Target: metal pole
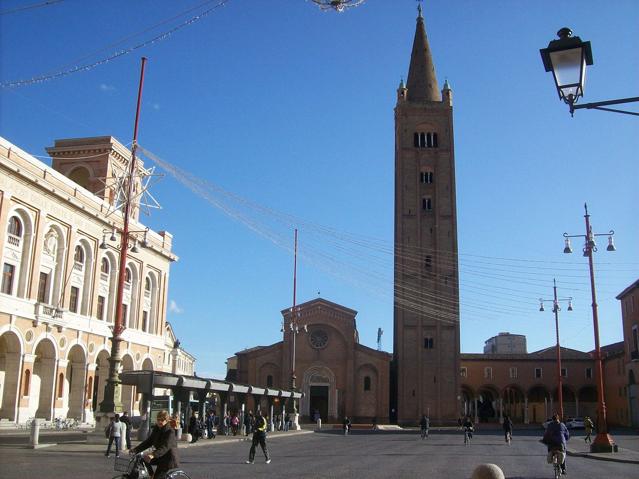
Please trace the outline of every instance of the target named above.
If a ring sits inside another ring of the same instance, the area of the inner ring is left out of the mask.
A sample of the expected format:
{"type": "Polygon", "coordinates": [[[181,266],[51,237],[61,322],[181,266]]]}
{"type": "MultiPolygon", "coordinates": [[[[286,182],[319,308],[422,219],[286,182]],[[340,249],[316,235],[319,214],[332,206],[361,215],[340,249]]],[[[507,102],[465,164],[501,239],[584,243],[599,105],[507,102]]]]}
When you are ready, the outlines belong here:
{"type": "Polygon", "coordinates": [[[585,212],[586,236],[586,242],[585,251],[588,257],[591,289],[595,348],[595,365],[597,377],[598,400],[597,415],[597,435],[591,447],[591,451],[601,451],[599,450],[611,451],[613,447],[614,442],[608,434],[606,411],[603,386],[603,373],[599,334],[598,313],[594,275],[593,251],[594,243],[594,238],[589,220],[590,216],[587,209],[587,204],[584,204],[585,212]]]}
{"type": "Polygon", "coordinates": [[[134,134],[131,153],[131,161],[129,167],[129,175],[127,183],[127,194],[125,199],[123,224],[120,249],[118,278],[116,296],[116,314],[112,337],[111,354],[109,360],[109,375],[105,389],[104,399],[100,406],[100,411],[104,413],[111,413],[122,409],[121,398],[121,383],[119,377],[119,370],[121,362],[120,351],[121,335],[125,328],[122,317],[123,307],[122,303],[126,269],[126,261],[128,249],[129,233],[129,224],[131,209],[131,198],[133,193],[136,158],[137,138],[145,67],[147,59],[142,56],[141,72],[140,76],[134,128],[134,134]]]}
{"type": "Polygon", "coordinates": [[[560,420],[563,422],[564,415],[563,400],[562,379],[561,370],[561,354],[560,350],[559,327],[559,320],[558,313],[559,309],[557,293],[556,281],[557,280],[553,279],[553,286],[554,298],[553,309],[555,318],[556,332],[556,347],[557,363],[558,385],[558,390],[559,410],[560,420]]]}
{"type": "MultiPolygon", "coordinates": [[[[293,296],[293,305],[291,317],[291,327],[290,329],[292,337],[292,362],[291,367],[292,371],[291,378],[291,388],[294,393],[296,389],[296,337],[298,333],[297,315],[296,306],[296,279],[297,257],[297,246],[298,230],[294,229],[294,261],[293,296]]],[[[293,429],[299,429],[297,403],[295,397],[292,398],[293,416],[293,429]]]]}

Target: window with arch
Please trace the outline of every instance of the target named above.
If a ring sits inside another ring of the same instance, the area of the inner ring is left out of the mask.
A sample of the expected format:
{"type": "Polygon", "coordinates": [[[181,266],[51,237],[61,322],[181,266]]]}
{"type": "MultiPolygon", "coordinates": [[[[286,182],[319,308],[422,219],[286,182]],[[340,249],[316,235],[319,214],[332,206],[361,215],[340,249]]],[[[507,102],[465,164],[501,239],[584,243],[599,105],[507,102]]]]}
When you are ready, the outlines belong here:
{"type": "Polygon", "coordinates": [[[414,132],[414,148],[438,148],[438,136],[436,132],[414,132]]]}
{"type": "Polygon", "coordinates": [[[364,386],[364,391],[370,391],[371,389],[371,380],[370,376],[366,376],[364,377],[364,381],[363,388],[364,386]]]}
{"type": "Polygon", "coordinates": [[[75,248],[74,253],[74,269],[77,270],[82,271],[84,268],[85,257],[83,248],[80,246],[78,244],[75,248]]]}
{"type": "Polygon", "coordinates": [[[29,396],[30,386],[31,371],[28,369],[24,371],[23,388],[23,396],[29,396]]]}
{"type": "Polygon", "coordinates": [[[101,261],[101,273],[107,274],[108,275],[110,271],[110,265],[108,260],[105,256],[101,261]]]}
{"type": "Polygon", "coordinates": [[[7,242],[12,245],[19,247],[23,232],[22,222],[20,220],[17,216],[12,216],[9,220],[7,231],[8,235],[7,242]]]}
{"type": "Polygon", "coordinates": [[[82,247],[78,245],[78,246],[75,247],[74,256],[74,261],[77,263],[84,264],[84,251],[82,247]]]}
{"type": "Polygon", "coordinates": [[[266,384],[267,382],[267,387],[273,387],[273,376],[268,374],[266,380],[267,378],[266,384]]]}
{"type": "Polygon", "coordinates": [[[425,184],[432,184],[434,179],[434,173],[429,170],[425,170],[420,172],[420,183],[425,184]]]}
{"type": "Polygon", "coordinates": [[[432,209],[432,199],[429,197],[423,197],[422,200],[422,210],[425,211],[431,211],[432,209]]]}
{"type": "Polygon", "coordinates": [[[145,290],[144,288],[145,296],[150,298],[152,285],[151,279],[147,276],[145,280],[145,290]]]}
{"type": "Polygon", "coordinates": [[[132,282],[132,274],[131,270],[127,267],[125,273],[125,282],[129,288],[132,282]]]}

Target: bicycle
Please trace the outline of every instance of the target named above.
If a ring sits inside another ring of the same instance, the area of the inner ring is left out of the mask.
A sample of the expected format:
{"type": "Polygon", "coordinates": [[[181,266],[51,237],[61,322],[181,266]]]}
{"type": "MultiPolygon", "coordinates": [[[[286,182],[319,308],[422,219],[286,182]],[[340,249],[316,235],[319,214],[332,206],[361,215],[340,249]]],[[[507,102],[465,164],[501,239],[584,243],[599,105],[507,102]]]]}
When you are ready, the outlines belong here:
{"type": "Polygon", "coordinates": [[[468,427],[464,429],[464,444],[466,445],[470,445],[472,438],[472,432],[473,432],[472,428],[468,428],[468,427]]]}
{"type": "MultiPolygon", "coordinates": [[[[124,457],[115,457],[114,471],[123,472],[121,475],[114,476],[113,479],[151,479],[153,476],[150,466],[145,463],[143,453],[138,453],[124,457]]],[[[184,471],[179,468],[175,468],[168,471],[165,476],[165,479],[192,479],[184,471]]]]}
{"type": "Polygon", "coordinates": [[[553,466],[554,479],[560,479],[562,472],[561,466],[563,462],[563,452],[559,450],[554,450],[550,453],[552,454],[551,458],[551,462],[553,466]]]}

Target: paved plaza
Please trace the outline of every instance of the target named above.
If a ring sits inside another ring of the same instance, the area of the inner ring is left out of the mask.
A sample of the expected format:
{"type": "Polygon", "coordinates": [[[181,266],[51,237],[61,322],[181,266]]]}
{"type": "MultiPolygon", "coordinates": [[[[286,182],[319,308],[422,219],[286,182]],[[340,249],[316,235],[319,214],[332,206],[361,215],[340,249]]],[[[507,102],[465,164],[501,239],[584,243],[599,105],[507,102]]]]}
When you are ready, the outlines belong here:
{"type": "MultiPolygon", "coordinates": [[[[545,461],[545,447],[538,442],[542,432],[535,430],[517,431],[511,446],[505,445],[500,431],[478,431],[471,446],[464,446],[462,433],[454,431],[433,432],[428,439],[421,441],[417,432],[381,432],[355,431],[346,438],[337,431],[275,434],[269,436],[268,444],[273,462],[267,466],[259,449],[254,466],[246,464],[250,442],[220,437],[210,441],[202,440],[195,445],[181,445],[180,453],[182,466],[194,479],[260,477],[271,478],[461,478],[468,479],[477,465],[483,463],[493,463],[501,467],[508,479],[538,479],[552,477],[552,471],[545,461]]],[[[59,441],[73,441],[32,451],[18,444],[15,437],[7,436],[0,437],[0,470],[4,479],[47,478],[53,479],[89,477],[93,479],[114,477],[113,460],[104,457],[104,446],[80,443],[81,435],[59,435],[59,441]]],[[[571,456],[568,460],[568,477],[611,477],[618,479],[639,477],[637,463],[614,462],[571,456]]],[[[615,458],[630,461],[639,459],[639,436],[630,434],[615,435],[626,454],[615,458]]],[[[575,436],[571,441],[574,452],[586,451],[582,436],[575,436]]]]}

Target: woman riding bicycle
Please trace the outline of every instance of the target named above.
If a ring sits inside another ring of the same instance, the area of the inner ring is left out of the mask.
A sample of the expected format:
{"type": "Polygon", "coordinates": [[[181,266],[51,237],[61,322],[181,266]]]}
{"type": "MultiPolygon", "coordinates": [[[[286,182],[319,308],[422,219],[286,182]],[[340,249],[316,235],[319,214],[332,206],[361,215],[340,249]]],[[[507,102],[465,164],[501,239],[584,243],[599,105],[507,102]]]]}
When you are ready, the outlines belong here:
{"type": "Polygon", "coordinates": [[[553,462],[553,456],[558,454],[561,465],[561,470],[562,474],[566,474],[566,464],[565,460],[566,456],[566,442],[570,436],[568,430],[564,424],[560,422],[558,414],[554,414],[552,417],[552,421],[548,424],[544,435],[542,441],[548,447],[548,454],[547,461],[549,464],[553,462]]]}
{"type": "Polygon", "coordinates": [[[156,420],[156,424],[153,428],[150,436],[131,451],[137,453],[141,452],[153,446],[153,451],[144,455],[144,459],[147,463],[157,466],[154,477],[154,479],[164,479],[168,471],[179,466],[177,450],[177,443],[174,431],[169,424],[169,415],[167,411],[160,411],[157,416],[156,420]]]}

